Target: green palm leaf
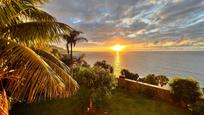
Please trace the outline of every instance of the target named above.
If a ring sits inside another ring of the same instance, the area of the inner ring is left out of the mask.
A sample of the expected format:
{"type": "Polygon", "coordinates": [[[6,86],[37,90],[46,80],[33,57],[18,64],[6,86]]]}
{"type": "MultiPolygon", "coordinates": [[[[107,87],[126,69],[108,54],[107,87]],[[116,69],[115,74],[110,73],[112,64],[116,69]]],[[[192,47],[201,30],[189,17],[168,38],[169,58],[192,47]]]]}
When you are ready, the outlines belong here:
{"type": "Polygon", "coordinates": [[[83,41],[88,42],[88,39],[84,37],[77,37],[72,40],[74,41],[72,41],[74,46],[75,46],[77,42],[83,41]]]}
{"type": "Polygon", "coordinates": [[[52,62],[56,65],[60,67],[62,69],[68,73],[70,72],[70,71],[69,67],[62,62],[60,60],[50,53],[46,51],[39,49],[35,50],[35,52],[43,58],[47,58],[46,59],[51,61],[52,62]]]}
{"type": "Polygon", "coordinates": [[[40,21],[56,21],[56,19],[54,17],[47,13],[37,8],[31,4],[29,4],[26,2],[22,2],[12,1],[11,3],[1,4],[0,11],[0,25],[5,26],[12,26],[10,25],[15,24],[22,21],[22,20],[26,21],[30,20],[31,21],[35,20],[40,21]]]}
{"type": "Polygon", "coordinates": [[[50,100],[48,99],[67,97],[76,92],[78,88],[77,84],[65,71],[50,60],[46,58],[43,58],[47,61],[45,61],[33,51],[29,48],[18,44],[9,40],[1,39],[0,40],[0,59],[2,59],[3,60],[1,65],[0,72],[0,79],[7,79],[6,86],[7,91],[11,92],[11,96],[18,100],[26,99],[26,101],[30,103],[31,102],[43,100],[50,100]]]}
{"type": "Polygon", "coordinates": [[[26,3],[35,4],[40,3],[40,4],[48,2],[48,0],[0,0],[1,3],[8,4],[14,2],[26,3]]]}
{"type": "Polygon", "coordinates": [[[1,32],[0,36],[4,36],[4,38],[10,38],[18,42],[22,42],[28,44],[28,45],[41,43],[42,42],[55,41],[60,39],[57,37],[53,37],[56,36],[58,34],[64,33],[68,33],[73,30],[71,27],[65,24],[57,22],[51,22],[45,21],[47,22],[40,21],[38,22],[32,22],[22,23],[3,28],[2,30],[2,34],[1,32]]]}
{"type": "Polygon", "coordinates": [[[20,14],[22,15],[28,19],[30,20],[45,21],[56,21],[56,19],[52,16],[46,12],[36,8],[33,6],[27,6],[26,10],[20,14]]]}

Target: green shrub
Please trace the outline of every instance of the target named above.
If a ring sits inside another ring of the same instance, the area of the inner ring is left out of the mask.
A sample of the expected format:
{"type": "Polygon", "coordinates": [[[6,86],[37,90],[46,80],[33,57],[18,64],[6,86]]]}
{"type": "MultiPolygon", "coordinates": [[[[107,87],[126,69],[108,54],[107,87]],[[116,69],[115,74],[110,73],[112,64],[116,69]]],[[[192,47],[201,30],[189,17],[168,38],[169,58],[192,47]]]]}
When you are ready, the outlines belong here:
{"type": "Polygon", "coordinates": [[[78,67],[73,70],[73,76],[78,83],[79,83],[80,87],[83,87],[86,92],[83,100],[86,100],[86,104],[85,102],[86,106],[88,102],[88,108],[89,110],[93,109],[93,107],[99,106],[98,104],[102,103],[106,97],[111,95],[111,91],[115,85],[114,79],[114,75],[110,73],[110,72],[98,67],[92,67],[94,68],[86,67],[78,67]]]}
{"type": "Polygon", "coordinates": [[[122,69],[121,72],[121,76],[122,74],[125,78],[133,80],[138,80],[139,76],[136,72],[136,74],[134,73],[129,72],[127,69],[122,69]]]}
{"type": "Polygon", "coordinates": [[[169,79],[164,75],[158,75],[157,77],[156,75],[157,83],[161,85],[161,87],[165,85],[169,82],[169,79]]]}
{"type": "Polygon", "coordinates": [[[187,107],[188,104],[192,104],[196,102],[199,98],[201,95],[201,93],[199,85],[197,81],[191,79],[183,78],[174,78],[169,84],[173,98],[176,101],[174,102],[179,102],[183,107],[187,107]]]}
{"type": "Polygon", "coordinates": [[[146,83],[154,85],[158,85],[159,83],[155,75],[154,74],[150,74],[145,77],[140,79],[140,81],[146,83]]]}
{"type": "Polygon", "coordinates": [[[113,67],[109,64],[106,64],[108,63],[104,60],[100,61],[97,61],[94,65],[94,67],[99,67],[104,69],[110,72],[111,73],[115,72],[114,71],[113,67]]]}
{"type": "Polygon", "coordinates": [[[194,115],[204,115],[204,103],[195,103],[194,105],[193,103],[191,110],[193,114],[194,115]]]}
{"type": "Polygon", "coordinates": [[[157,87],[160,83],[160,86],[163,86],[167,84],[169,80],[165,75],[157,75],[157,76],[153,74],[148,74],[150,75],[145,76],[147,77],[139,78],[138,81],[150,84],[155,85],[157,85],[157,87]]]}

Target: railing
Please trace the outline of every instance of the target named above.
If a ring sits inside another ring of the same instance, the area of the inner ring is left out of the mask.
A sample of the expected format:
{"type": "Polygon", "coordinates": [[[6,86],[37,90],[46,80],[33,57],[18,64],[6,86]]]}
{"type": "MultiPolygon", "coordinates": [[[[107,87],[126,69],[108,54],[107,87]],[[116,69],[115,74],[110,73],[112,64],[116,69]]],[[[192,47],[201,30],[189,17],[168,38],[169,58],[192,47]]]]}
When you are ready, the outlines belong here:
{"type": "MultiPolygon", "coordinates": [[[[144,92],[146,90],[150,90],[154,92],[154,96],[165,101],[171,102],[173,101],[169,88],[161,87],[145,83],[141,82],[128,79],[122,78],[118,78],[118,87],[124,88],[128,90],[129,91],[137,93],[144,92]]],[[[200,101],[203,101],[204,103],[204,97],[203,95],[200,99],[200,101]]]]}

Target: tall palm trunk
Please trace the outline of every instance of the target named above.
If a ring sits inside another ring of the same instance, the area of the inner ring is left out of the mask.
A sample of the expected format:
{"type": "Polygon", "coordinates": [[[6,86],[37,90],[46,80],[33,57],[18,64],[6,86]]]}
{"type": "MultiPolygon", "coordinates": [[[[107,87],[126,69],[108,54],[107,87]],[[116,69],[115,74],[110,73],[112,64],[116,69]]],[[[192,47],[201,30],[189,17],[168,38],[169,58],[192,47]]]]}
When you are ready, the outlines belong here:
{"type": "Polygon", "coordinates": [[[68,56],[70,56],[69,49],[69,44],[68,39],[66,44],[67,52],[68,56]]]}
{"type": "Polygon", "coordinates": [[[71,62],[73,58],[73,43],[70,43],[70,46],[71,48],[70,52],[71,62]]]}

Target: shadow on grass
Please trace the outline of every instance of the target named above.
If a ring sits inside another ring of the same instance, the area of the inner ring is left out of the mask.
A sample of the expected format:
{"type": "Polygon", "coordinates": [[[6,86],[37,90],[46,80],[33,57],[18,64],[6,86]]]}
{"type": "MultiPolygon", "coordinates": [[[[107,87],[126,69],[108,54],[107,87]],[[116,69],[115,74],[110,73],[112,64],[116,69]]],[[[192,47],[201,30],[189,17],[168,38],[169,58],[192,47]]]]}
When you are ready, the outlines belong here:
{"type": "MultiPolygon", "coordinates": [[[[108,99],[107,104],[94,115],[101,115],[105,114],[112,115],[137,115],[135,114],[142,115],[190,115],[190,112],[186,110],[179,108],[162,101],[149,99],[137,94],[130,93],[125,90],[116,88],[112,93],[112,98],[108,99]]],[[[81,89],[76,95],[70,98],[64,99],[54,100],[46,102],[37,103],[31,104],[22,104],[22,103],[14,105],[12,111],[10,111],[10,115],[74,115],[85,115],[81,113],[86,109],[84,105],[86,102],[84,98],[87,98],[83,96],[87,93],[81,89]]]]}

